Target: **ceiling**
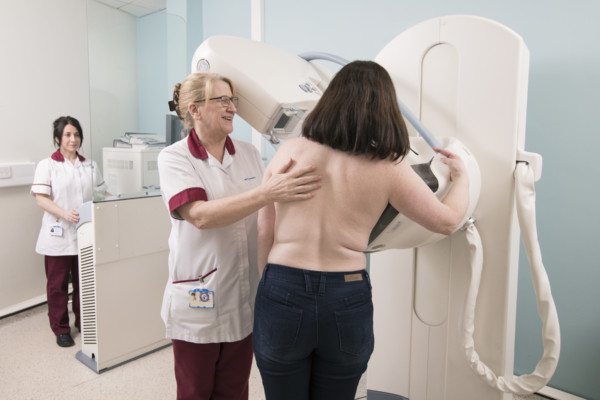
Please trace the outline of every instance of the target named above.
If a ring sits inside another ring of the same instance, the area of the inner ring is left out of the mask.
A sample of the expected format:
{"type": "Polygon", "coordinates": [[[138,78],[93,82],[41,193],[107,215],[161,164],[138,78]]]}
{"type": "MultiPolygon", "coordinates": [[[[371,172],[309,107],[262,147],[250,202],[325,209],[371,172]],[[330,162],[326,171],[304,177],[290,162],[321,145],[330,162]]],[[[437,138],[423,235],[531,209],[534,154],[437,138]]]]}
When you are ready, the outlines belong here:
{"type": "Polygon", "coordinates": [[[165,9],[167,0],[95,0],[98,2],[138,17],[141,17],[165,9]]]}

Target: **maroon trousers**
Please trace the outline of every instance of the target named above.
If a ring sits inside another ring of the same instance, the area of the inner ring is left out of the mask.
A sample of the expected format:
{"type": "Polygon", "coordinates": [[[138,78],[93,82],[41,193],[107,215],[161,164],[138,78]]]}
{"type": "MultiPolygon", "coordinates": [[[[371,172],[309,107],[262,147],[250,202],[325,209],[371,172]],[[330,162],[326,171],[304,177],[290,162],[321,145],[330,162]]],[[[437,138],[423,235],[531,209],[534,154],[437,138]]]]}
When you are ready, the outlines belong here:
{"type": "Polygon", "coordinates": [[[69,296],[68,291],[69,275],[71,278],[73,288],[72,299],[72,309],[75,315],[75,326],[80,330],[80,301],[79,290],[78,259],[78,255],[58,256],[51,256],[45,255],[45,269],[47,280],[47,292],[48,314],[51,328],[55,335],[68,334],[70,331],[68,309],[68,304],[69,296]]]}
{"type": "Polygon", "coordinates": [[[252,363],[252,334],[247,337],[240,341],[228,343],[216,343],[200,344],[177,340],[172,340],[173,346],[175,366],[175,374],[177,385],[177,400],[248,400],[249,379],[252,363]]]}

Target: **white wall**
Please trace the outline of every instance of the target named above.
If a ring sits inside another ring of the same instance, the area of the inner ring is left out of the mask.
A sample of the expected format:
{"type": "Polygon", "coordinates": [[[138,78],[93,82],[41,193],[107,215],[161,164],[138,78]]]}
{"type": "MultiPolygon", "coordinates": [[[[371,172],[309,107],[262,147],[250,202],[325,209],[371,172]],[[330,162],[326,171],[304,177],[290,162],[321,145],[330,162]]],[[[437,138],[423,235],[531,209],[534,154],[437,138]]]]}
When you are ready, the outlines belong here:
{"type": "MultiPolygon", "coordinates": [[[[135,17],[92,1],[70,0],[53,1],[41,0],[23,0],[5,4],[0,15],[0,49],[3,59],[0,76],[0,116],[4,122],[0,135],[3,145],[0,149],[0,163],[32,161],[36,163],[53,153],[52,122],[60,115],[70,115],[81,121],[84,137],[82,154],[97,161],[101,167],[101,147],[112,146],[112,139],[123,135],[123,127],[133,131],[137,131],[137,102],[136,21],[135,17]],[[88,18],[90,45],[88,62],[88,18]]],[[[45,276],[42,256],[36,254],[34,249],[40,227],[42,212],[29,192],[29,185],[11,188],[0,188],[1,203],[0,218],[4,225],[12,228],[0,230],[0,317],[45,299],[45,276]]]]}
{"type": "MultiPolygon", "coordinates": [[[[85,2],[78,0],[49,1],[45,0],[20,0],[11,2],[3,2],[0,17],[0,52],[2,59],[0,66],[0,118],[3,122],[0,132],[0,163],[31,161],[37,162],[53,153],[52,122],[59,116],[67,114],[78,118],[84,131],[83,154],[89,154],[89,130],[90,126],[87,39],[85,2]]],[[[0,219],[3,227],[0,232],[0,316],[12,311],[12,306],[45,294],[45,279],[43,258],[35,253],[34,249],[40,227],[42,213],[29,193],[29,185],[10,188],[0,188],[0,219]]]]}
{"type": "Polygon", "coordinates": [[[138,132],[138,114],[137,23],[136,17],[92,0],[87,0],[88,35],[89,41],[89,76],[92,140],[92,155],[102,169],[102,147],[112,147],[112,140],[120,137],[126,132],[138,132]]]}

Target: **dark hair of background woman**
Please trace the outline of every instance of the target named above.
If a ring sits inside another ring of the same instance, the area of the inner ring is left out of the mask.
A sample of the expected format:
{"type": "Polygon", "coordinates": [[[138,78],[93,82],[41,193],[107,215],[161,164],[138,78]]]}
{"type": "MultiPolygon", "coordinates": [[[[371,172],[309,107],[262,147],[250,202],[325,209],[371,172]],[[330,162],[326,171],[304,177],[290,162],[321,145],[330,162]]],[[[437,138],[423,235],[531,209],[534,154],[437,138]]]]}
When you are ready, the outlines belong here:
{"type": "Polygon", "coordinates": [[[410,147],[407,129],[399,108],[393,83],[387,71],[377,63],[370,61],[354,61],[344,66],[334,77],[321,98],[304,122],[302,132],[302,136],[319,143],[327,145],[335,149],[346,152],[371,155],[372,159],[387,159],[396,160],[406,155],[410,147]]]}
{"type": "Polygon", "coordinates": [[[72,117],[68,116],[62,116],[58,118],[53,122],[53,132],[54,144],[59,148],[61,142],[64,129],[66,125],[71,125],[75,127],[78,131],[81,139],[81,145],[83,142],[83,134],[81,126],[78,120],[72,117]]]}

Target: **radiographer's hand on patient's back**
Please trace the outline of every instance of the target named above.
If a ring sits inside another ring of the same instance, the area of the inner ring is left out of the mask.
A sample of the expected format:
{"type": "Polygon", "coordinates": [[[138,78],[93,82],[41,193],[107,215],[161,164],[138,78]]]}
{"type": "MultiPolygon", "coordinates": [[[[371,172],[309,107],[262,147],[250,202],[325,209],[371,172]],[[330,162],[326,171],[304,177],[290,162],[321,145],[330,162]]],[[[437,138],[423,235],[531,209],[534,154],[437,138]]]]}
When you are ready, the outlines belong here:
{"type": "Polygon", "coordinates": [[[273,202],[284,202],[311,199],[314,195],[314,191],[321,187],[321,176],[314,173],[317,167],[312,166],[298,166],[294,169],[295,161],[291,159],[284,165],[275,173],[274,173],[262,184],[267,195],[273,202]]]}

